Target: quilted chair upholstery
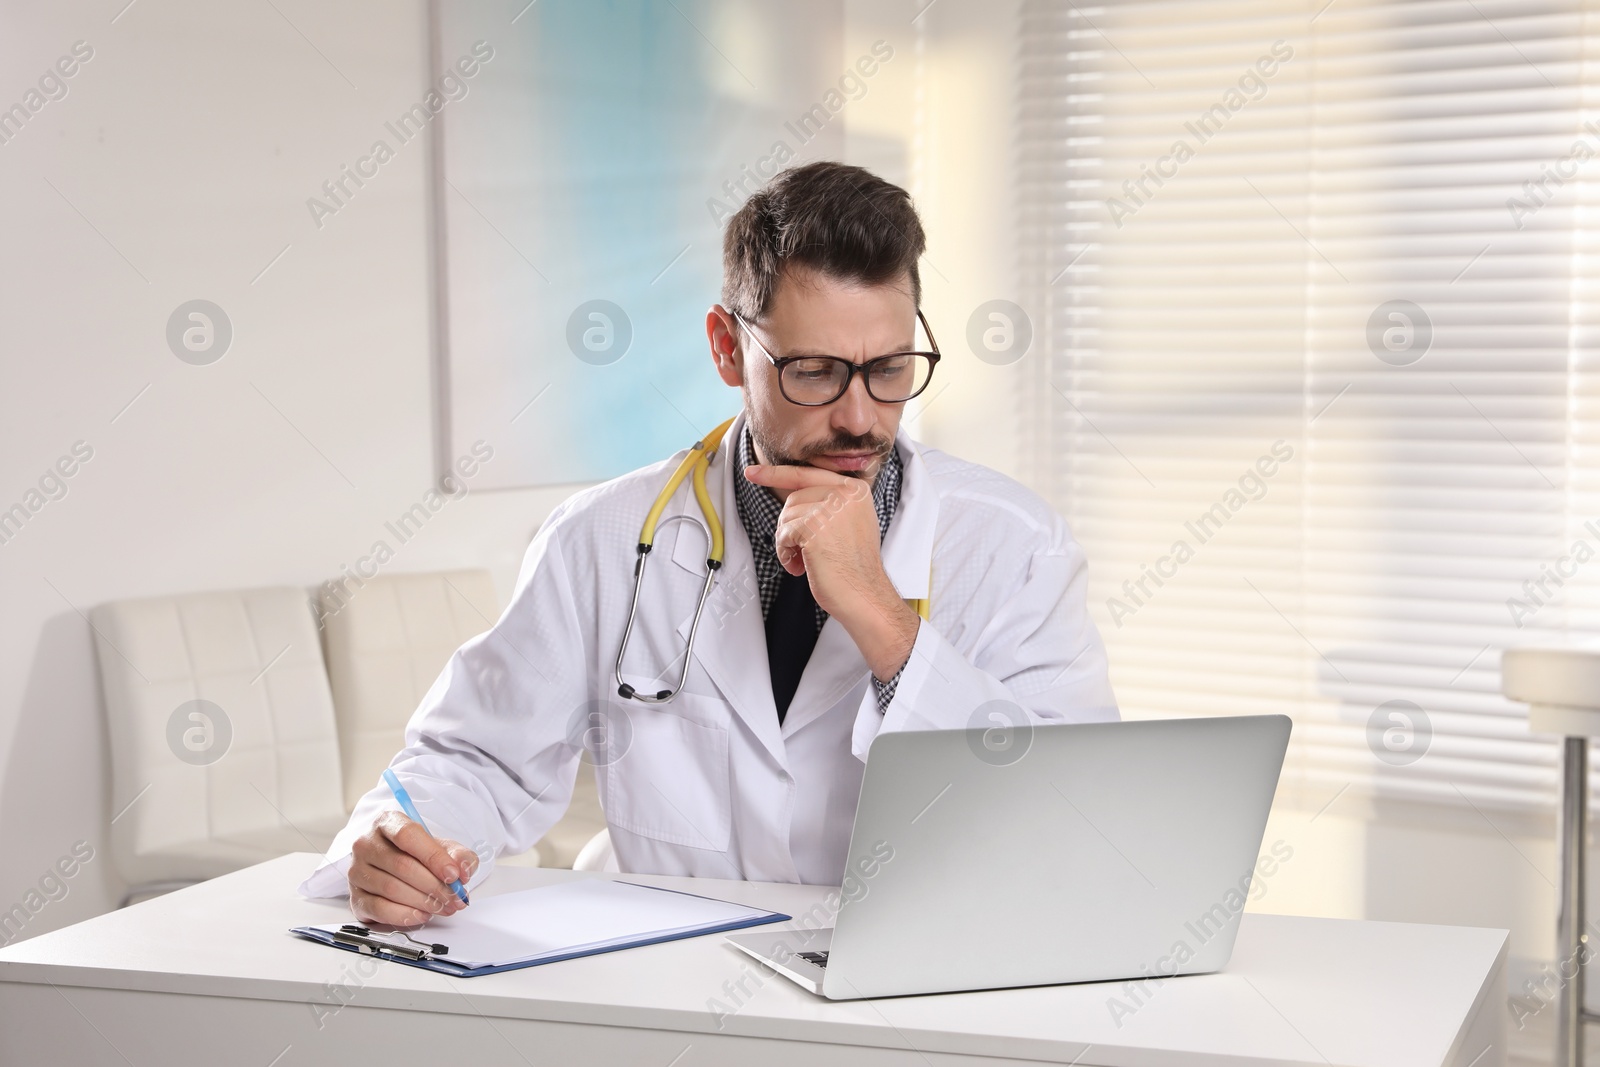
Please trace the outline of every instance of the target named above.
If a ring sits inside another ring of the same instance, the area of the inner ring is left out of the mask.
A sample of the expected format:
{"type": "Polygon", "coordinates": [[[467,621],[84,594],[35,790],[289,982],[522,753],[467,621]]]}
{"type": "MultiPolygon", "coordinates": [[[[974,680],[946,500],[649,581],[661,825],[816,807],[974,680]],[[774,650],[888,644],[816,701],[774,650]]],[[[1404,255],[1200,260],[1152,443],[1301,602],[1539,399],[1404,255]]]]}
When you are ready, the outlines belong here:
{"type": "Polygon", "coordinates": [[[324,851],[345,820],[333,706],[314,620],[305,591],[297,588],[272,588],[117,601],[91,611],[111,746],[113,779],[111,851],[120,874],[135,887],[210,878],[292,851],[324,851]]]}
{"type": "Polygon", "coordinates": [[[349,591],[325,586],[319,595],[319,609],[339,737],[346,811],[352,810],[360,797],[375,787],[394,755],[404,746],[404,726],[453,653],[462,643],[488,629],[499,614],[492,582],[486,570],[378,576],[349,591]]]}

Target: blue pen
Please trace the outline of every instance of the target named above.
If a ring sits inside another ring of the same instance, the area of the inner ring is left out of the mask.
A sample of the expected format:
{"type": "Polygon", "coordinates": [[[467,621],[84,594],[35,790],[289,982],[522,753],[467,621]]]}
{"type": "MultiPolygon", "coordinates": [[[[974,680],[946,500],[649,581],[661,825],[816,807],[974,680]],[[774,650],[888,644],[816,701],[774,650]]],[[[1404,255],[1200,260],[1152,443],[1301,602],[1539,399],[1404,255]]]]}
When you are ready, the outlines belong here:
{"type": "MultiPolygon", "coordinates": [[[[382,773],[383,779],[393,793],[405,814],[431,836],[432,835],[402,784],[392,770],[386,768],[382,773]]],[[[462,883],[458,880],[449,883],[449,888],[453,890],[465,905],[470,903],[462,883]]]]}

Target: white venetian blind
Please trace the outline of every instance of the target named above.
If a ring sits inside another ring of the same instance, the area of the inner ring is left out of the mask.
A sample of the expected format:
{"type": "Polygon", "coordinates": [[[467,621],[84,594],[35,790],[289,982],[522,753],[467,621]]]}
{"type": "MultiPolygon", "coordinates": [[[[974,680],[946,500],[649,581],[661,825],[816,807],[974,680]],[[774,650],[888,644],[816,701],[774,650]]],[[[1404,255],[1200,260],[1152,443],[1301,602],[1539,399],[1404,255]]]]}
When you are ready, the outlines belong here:
{"type": "Polygon", "coordinates": [[[1020,111],[1023,273],[1040,347],[1024,414],[1030,445],[1049,459],[1034,477],[1071,522],[1091,561],[1091,594],[1127,716],[1288,712],[1297,722],[1287,779],[1322,797],[1354,785],[1379,794],[1503,809],[1549,810],[1556,778],[1553,740],[1528,735],[1523,710],[1499,696],[1499,649],[1548,631],[1600,632],[1600,404],[1595,351],[1596,221],[1600,144],[1596,4],[1570,0],[1319,0],[1308,6],[1246,0],[1174,0],[1081,5],[1025,3],[1020,111]]]}

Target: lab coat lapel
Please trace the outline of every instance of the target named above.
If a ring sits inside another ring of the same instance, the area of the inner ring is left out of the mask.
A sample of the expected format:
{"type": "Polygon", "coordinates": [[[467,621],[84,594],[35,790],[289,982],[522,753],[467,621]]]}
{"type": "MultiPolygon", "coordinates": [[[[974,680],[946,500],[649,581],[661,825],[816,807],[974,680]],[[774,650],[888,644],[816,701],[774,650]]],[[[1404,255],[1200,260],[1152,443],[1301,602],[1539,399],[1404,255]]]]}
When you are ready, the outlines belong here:
{"type": "MultiPolygon", "coordinates": [[[[771,688],[762,610],[750,541],[739,516],[733,489],[733,455],[746,418],[742,413],[728,430],[707,473],[707,485],[724,529],[724,564],[707,601],[692,655],[742,720],[782,769],[789,769],[771,688]]],[[[682,522],[673,524],[683,533],[674,539],[672,560],[699,577],[705,575],[706,549],[702,534],[682,522]]],[[[701,517],[692,492],[686,485],[675,497],[671,513],[681,513],[688,509],[695,519],[701,517]]],[[[692,619],[686,615],[677,626],[680,638],[687,640],[692,619]]]]}
{"type": "Polygon", "coordinates": [[[896,444],[903,462],[903,475],[900,501],[882,547],[882,556],[886,574],[902,598],[928,598],[930,591],[932,558],[939,507],[938,492],[918,444],[910,438],[902,427],[897,435],[896,444]]]}
{"type": "MultiPolygon", "coordinates": [[[[928,597],[933,540],[939,500],[917,446],[902,429],[895,440],[903,465],[901,496],[880,550],[885,572],[902,598],[928,597]]],[[[837,619],[827,619],[784,719],[782,733],[786,738],[826,712],[855,687],[870,679],[870,671],[852,637],[837,619]]]]}

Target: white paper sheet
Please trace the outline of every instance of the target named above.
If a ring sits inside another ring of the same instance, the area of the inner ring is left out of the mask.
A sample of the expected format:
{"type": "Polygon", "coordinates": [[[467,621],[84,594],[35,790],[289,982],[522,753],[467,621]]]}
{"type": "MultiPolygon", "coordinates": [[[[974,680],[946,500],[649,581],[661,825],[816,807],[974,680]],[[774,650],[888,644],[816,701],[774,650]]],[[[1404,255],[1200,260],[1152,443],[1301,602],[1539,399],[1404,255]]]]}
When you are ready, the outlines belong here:
{"type": "MultiPolygon", "coordinates": [[[[450,949],[443,959],[471,968],[529,962],[544,957],[585,952],[673,935],[682,935],[764,917],[768,912],[738,904],[597,877],[477,899],[459,914],[433,919],[423,929],[409,931],[418,941],[444,944],[450,949]]],[[[339,924],[318,927],[329,932],[339,930],[339,924]]]]}

